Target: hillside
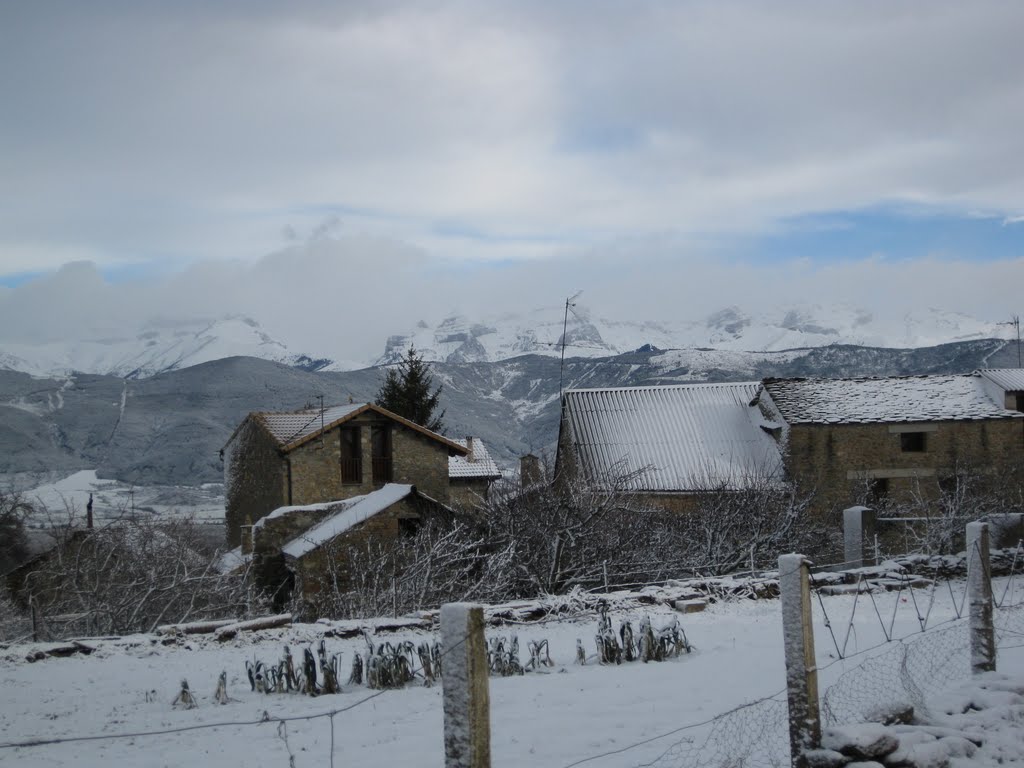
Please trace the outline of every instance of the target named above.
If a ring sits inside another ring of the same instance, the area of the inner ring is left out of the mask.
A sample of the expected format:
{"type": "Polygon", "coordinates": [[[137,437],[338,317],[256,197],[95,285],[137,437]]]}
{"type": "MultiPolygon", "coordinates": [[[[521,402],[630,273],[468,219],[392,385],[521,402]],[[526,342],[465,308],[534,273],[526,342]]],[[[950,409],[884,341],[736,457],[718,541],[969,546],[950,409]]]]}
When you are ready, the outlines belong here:
{"type": "MultiPolygon", "coordinates": [[[[233,356],[141,379],[81,373],[58,378],[40,378],[12,371],[0,371],[0,473],[37,475],[93,468],[101,476],[139,485],[162,484],[195,485],[222,480],[219,451],[243,416],[254,410],[294,409],[316,403],[319,395],[328,403],[372,400],[380,383],[379,369],[338,372],[313,372],[258,358],[233,356]]],[[[650,348],[608,357],[566,359],[563,374],[565,388],[759,379],[768,376],[892,375],[967,371],[983,366],[1016,365],[1016,354],[1001,340],[979,340],[915,349],[899,349],[841,346],[759,353],[691,349],[666,351],[650,348]]],[[[526,355],[498,362],[435,363],[433,369],[436,380],[444,385],[442,397],[448,435],[472,434],[483,438],[499,461],[509,466],[523,452],[550,452],[557,434],[560,364],[556,356],[526,355]]]]}

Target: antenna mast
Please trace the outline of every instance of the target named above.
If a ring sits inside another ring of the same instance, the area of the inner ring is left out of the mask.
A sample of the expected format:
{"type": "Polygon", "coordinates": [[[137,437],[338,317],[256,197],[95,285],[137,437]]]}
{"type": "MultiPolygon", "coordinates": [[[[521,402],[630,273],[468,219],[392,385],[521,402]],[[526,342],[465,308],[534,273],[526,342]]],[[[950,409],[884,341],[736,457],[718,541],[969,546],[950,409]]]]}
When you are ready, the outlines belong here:
{"type": "Polygon", "coordinates": [[[565,309],[563,323],[563,328],[560,363],[560,377],[559,392],[560,400],[563,393],[564,369],[564,360],[567,332],[567,320],[570,309],[575,305],[575,300],[584,292],[581,290],[576,292],[573,296],[567,298],[565,304],[565,309]]]}

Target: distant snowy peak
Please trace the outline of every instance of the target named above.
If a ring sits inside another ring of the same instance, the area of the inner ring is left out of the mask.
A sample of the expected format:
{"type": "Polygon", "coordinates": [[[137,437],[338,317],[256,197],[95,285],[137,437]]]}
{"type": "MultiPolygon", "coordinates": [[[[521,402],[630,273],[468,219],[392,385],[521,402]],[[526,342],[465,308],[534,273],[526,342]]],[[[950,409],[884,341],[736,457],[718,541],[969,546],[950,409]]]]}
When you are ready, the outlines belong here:
{"type": "Polygon", "coordinates": [[[161,373],[233,356],[251,356],[316,371],[332,362],[291,353],[286,347],[269,336],[254,319],[245,316],[233,315],[213,320],[182,322],[165,321],[152,324],[133,336],[93,339],[83,339],[37,344],[4,344],[0,350],[0,367],[43,376],[61,376],[76,372],[113,375],[129,378],[144,378],[161,373]]]}
{"type": "Polygon", "coordinates": [[[841,344],[884,347],[916,347],[983,338],[1007,338],[1010,332],[1004,327],[955,313],[933,310],[906,315],[901,328],[887,325],[866,310],[846,305],[790,305],[769,313],[751,314],[736,306],[726,307],[696,321],[660,322],[600,319],[585,307],[576,304],[566,319],[564,306],[549,307],[477,321],[455,312],[434,326],[422,321],[407,333],[389,337],[383,354],[374,364],[383,365],[398,362],[412,345],[428,360],[448,362],[492,362],[528,354],[561,355],[564,322],[566,356],[599,357],[624,353],[649,345],[662,349],[699,349],[710,348],[730,352],[769,352],[841,344]]]}

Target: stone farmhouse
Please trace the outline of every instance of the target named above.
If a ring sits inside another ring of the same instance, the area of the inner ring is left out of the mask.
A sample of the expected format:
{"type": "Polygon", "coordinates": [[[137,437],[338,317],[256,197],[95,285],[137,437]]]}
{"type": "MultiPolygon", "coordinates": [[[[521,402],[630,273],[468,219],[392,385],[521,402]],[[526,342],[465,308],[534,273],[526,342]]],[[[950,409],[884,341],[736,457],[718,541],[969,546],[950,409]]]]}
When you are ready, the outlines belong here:
{"type": "Polygon", "coordinates": [[[762,388],[759,382],[744,382],[570,390],[564,393],[556,463],[556,476],[583,479],[587,482],[612,482],[626,492],[643,494],[663,508],[680,511],[691,510],[699,494],[714,490],[777,486],[783,479],[782,451],[774,435],[782,426],[767,419],[757,403],[762,388]]]}
{"type": "Polygon", "coordinates": [[[501,473],[479,438],[451,439],[424,428],[374,404],[361,403],[283,413],[256,412],[248,415],[232,434],[224,448],[227,540],[238,548],[226,557],[225,567],[240,563],[253,554],[259,555],[259,577],[266,587],[293,581],[295,572],[318,560],[317,549],[335,537],[357,539],[371,534],[383,540],[414,532],[422,514],[472,506],[486,496],[490,485],[501,473]]]}
{"type": "Polygon", "coordinates": [[[871,506],[908,500],[913,496],[932,498],[961,471],[1016,475],[1018,483],[1024,463],[1024,415],[1019,408],[1024,371],[991,370],[959,375],[935,375],[883,378],[817,379],[766,379],[761,404],[768,415],[784,423],[780,435],[788,476],[804,487],[816,489],[818,509],[837,509],[864,502],[871,506]]]}
{"type": "Polygon", "coordinates": [[[786,479],[815,494],[814,508],[820,515],[860,503],[906,499],[912,494],[934,497],[958,470],[972,468],[1013,477],[1020,483],[1024,459],[1024,371],[1001,369],[957,375],[837,379],[769,379],[759,382],[570,390],[563,395],[556,472],[600,482],[624,477],[624,490],[643,494],[665,508],[683,511],[693,508],[700,494],[719,489],[767,488],[786,479]]]}

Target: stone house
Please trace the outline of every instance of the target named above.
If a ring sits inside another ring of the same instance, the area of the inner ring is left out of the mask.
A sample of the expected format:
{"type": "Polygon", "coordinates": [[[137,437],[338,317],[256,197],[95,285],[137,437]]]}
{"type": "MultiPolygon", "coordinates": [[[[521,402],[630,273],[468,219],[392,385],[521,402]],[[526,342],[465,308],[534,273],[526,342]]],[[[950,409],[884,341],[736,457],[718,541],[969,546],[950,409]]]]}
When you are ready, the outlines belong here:
{"type": "Polygon", "coordinates": [[[372,542],[386,542],[414,534],[427,516],[451,517],[458,514],[407,484],[389,483],[369,493],[327,503],[280,507],[253,524],[251,538],[240,547],[242,556],[253,556],[256,580],[281,604],[296,594],[309,601],[314,600],[329,578],[332,586],[342,592],[348,589],[351,576],[344,558],[348,547],[360,548],[372,542]]]}
{"type": "Polygon", "coordinates": [[[943,484],[954,482],[958,471],[1015,477],[1018,483],[1024,460],[1024,414],[1015,407],[1021,404],[1013,387],[1024,383],[1020,372],[980,372],[962,375],[937,375],[879,378],[815,379],[765,379],[760,404],[768,417],[783,424],[779,436],[788,477],[816,494],[815,508],[821,513],[863,503],[873,506],[919,498],[936,498],[943,484]]]}
{"type": "Polygon", "coordinates": [[[935,496],[960,471],[969,470],[1021,480],[1024,458],[1024,370],[1000,369],[958,375],[833,379],[768,379],[758,382],[569,390],[564,395],[555,475],[599,481],[614,476],[625,478],[624,491],[642,493],[666,509],[692,510],[700,494],[709,490],[765,487],[787,480],[814,495],[814,509],[819,515],[865,502],[871,504],[935,496]]]}
{"type": "Polygon", "coordinates": [[[692,510],[700,494],[712,491],[775,487],[783,476],[782,453],[774,434],[781,426],[765,418],[757,403],[762,388],[758,382],[742,382],[568,390],[563,396],[555,475],[563,481],[582,478],[587,482],[615,482],[624,492],[640,494],[663,508],[680,511],[692,510]]]}
{"type": "Polygon", "coordinates": [[[490,483],[500,477],[500,471],[478,437],[454,440],[432,432],[374,404],[360,403],[283,413],[252,412],[239,424],[222,451],[225,473],[227,540],[232,546],[241,544],[243,531],[278,508],[338,501],[370,493],[388,483],[413,485],[424,495],[442,504],[470,504],[486,496],[490,483]]]}

